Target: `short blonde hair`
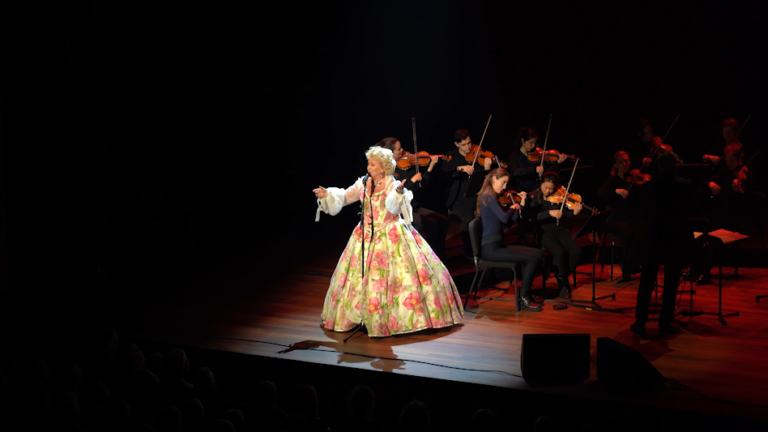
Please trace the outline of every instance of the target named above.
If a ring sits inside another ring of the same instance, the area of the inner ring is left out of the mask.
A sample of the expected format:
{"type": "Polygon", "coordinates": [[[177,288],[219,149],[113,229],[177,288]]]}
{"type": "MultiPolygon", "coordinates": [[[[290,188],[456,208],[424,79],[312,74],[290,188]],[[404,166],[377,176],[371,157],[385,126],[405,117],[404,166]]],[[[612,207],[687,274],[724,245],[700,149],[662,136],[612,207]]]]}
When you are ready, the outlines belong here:
{"type": "Polygon", "coordinates": [[[366,153],[366,158],[369,159],[373,158],[375,160],[381,165],[386,175],[391,175],[395,172],[396,163],[394,160],[393,152],[390,150],[382,147],[376,146],[372,146],[366,153]]]}

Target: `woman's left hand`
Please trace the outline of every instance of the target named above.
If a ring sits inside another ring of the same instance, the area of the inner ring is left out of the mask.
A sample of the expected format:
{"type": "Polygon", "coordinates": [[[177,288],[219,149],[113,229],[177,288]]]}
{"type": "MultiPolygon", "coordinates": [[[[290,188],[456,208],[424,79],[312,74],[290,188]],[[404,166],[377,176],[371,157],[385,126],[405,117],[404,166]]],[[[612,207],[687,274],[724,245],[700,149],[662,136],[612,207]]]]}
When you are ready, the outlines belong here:
{"type": "Polygon", "coordinates": [[[563,154],[560,154],[558,158],[558,164],[562,164],[567,158],[567,155],[563,154]]]}

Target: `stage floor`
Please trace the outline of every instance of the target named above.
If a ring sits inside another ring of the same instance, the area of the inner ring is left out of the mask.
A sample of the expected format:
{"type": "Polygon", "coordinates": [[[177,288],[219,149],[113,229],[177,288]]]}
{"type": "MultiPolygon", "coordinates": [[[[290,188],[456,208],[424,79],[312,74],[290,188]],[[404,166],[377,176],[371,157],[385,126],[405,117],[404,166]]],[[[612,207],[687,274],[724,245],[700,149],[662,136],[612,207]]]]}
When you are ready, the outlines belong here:
{"type": "MultiPolygon", "coordinates": [[[[723,313],[739,312],[739,316],[728,318],[725,326],[713,315],[681,318],[687,325],[680,334],[665,338],[654,337],[656,323],[649,323],[650,337],[642,339],[628,330],[634,319],[632,310],[616,313],[569,306],[566,310],[554,310],[549,302],[542,313],[515,312],[514,301],[490,300],[471,301],[462,324],[449,329],[378,339],[359,333],[343,344],[349,333],[334,333],[321,328],[320,314],[329,279],[341,251],[338,244],[319,241],[309,245],[307,253],[265,274],[264,270],[236,273],[223,269],[183,295],[159,295],[150,302],[138,300],[100,312],[101,319],[118,327],[125,338],[242,353],[274,358],[515,389],[614,401],[764,420],[768,418],[768,370],[764,367],[768,358],[768,299],[756,303],[756,295],[768,294],[768,268],[740,268],[737,280],[732,267],[723,268],[723,313]],[[590,378],[577,386],[532,388],[521,378],[520,359],[522,334],[587,333],[591,335],[591,359],[595,359],[597,337],[608,337],[640,351],[664,377],[680,381],[686,388],[667,389],[660,393],[622,397],[610,393],[598,386],[594,361],[590,378]]],[[[638,279],[628,283],[610,282],[608,265],[597,277],[596,296],[616,294],[616,301],[599,301],[606,308],[631,308],[635,303],[638,279]]],[[[694,288],[693,310],[718,311],[717,279],[711,284],[694,288]]],[[[467,289],[474,270],[470,261],[454,256],[446,261],[460,289],[467,289]]],[[[592,277],[580,273],[573,299],[591,299],[592,277]]],[[[479,292],[483,296],[501,296],[509,300],[514,295],[487,288],[479,292]]],[[[682,296],[681,309],[690,309],[688,294],[682,296]]],[[[585,264],[578,271],[590,272],[593,265],[585,264]]],[[[533,288],[542,286],[538,275],[533,288]]],[[[497,286],[506,287],[509,281],[500,281],[497,286]]],[[[546,282],[554,290],[555,279],[546,282]]],[[[620,279],[620,270],[615,266],[615,276],[620,279]]]]}

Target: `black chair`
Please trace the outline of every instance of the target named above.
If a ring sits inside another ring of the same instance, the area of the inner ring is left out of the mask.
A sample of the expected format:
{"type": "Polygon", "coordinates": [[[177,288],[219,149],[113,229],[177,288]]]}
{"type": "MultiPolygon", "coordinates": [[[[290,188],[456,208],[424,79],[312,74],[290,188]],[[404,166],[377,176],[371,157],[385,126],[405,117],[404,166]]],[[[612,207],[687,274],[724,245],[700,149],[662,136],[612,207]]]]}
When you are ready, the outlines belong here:
{"type": "MultiPolygon", "coordinates": [[[[476,270],[465,301],[464,307],[466,308],[470,297],[474,290],[474,299],[477,299],[477,292],[482,284],[486,273],[489,268],[508,268],[512,270],[515,293],[516,311],[520,311],[521,309],[518,284],[516,271],[520,264],[516,262],[504,262],[484,260],[480,255],[482,232],[482,222],[481,218],[475,218],[469,224],[469,233],[473,254],[474,264],[476,270]],[[477,286],[474,286],[482,267],[483,271],[477,286]]],[[[506,292],[509,291],[507,289],[497,288],[506,292]]]]}

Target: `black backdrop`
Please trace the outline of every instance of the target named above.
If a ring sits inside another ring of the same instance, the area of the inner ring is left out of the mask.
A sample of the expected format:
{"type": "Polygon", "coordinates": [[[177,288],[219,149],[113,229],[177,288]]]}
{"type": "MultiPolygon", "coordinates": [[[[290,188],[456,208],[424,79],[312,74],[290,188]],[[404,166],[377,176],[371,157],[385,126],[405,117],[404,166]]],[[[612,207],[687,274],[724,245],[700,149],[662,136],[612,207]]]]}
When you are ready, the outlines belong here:
{"type": "Polygon", "coordinates": [[[611,2],[601,5],[518,2],[278,2],[265,8],[263,2],[161,2],[158,1],[4,2],[2,13],[2,143],[4,156],[10,277],[17,290],[79,292],[87,287],[120,291],[186,283],[224,261],[268,268],[277,259],[307,259],[306,238],[350,233],[355,211],[313,223],[315,204],[311,191],[315,186],[346,186],[365,172],[364,149],[386,136],[396,136],[410,149],[410,117],[417,117],[420,148],[438,154],[453,148],[452,131],[466,127],[478,142],[489,113],[494,114],[485,147],[506,157],[516,128],[526,125],[544,132],[549,113],[554,114],[549,146],[595,165],[595,178],[607,175],[611,155],[632,140],[634,123],[641,116],[651,119],[661,136],[678,113],[683,114],[667,140],[686,161],[694,162],[717,137],[719,123],[724,117],[752,118],[741,136],[750,154],[759,149],[766,137],[764,30],[757,10],[693,3],[660,6],[611,2]],[[284,255],[300,249],[301,256],[284,255]]]}

